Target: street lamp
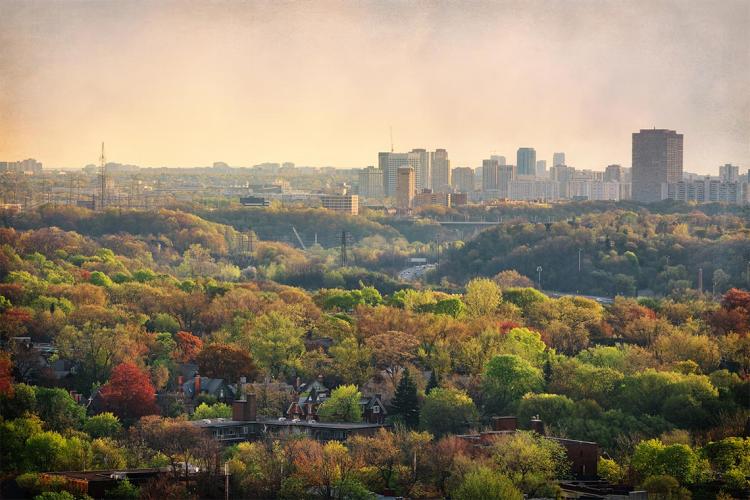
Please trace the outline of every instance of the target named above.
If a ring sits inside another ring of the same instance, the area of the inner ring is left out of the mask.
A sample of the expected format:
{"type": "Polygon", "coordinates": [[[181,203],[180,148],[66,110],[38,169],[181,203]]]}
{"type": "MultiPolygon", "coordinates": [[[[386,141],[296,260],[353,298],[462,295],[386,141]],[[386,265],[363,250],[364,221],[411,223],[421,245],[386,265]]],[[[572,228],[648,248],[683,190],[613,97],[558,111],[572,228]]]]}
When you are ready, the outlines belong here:
{"type": "Polygon", "coordinates": [[[541,292],[541,274],[543,269],[542,266],[537,266],[536,270],[538,274],[538,288],[541,292]]]}

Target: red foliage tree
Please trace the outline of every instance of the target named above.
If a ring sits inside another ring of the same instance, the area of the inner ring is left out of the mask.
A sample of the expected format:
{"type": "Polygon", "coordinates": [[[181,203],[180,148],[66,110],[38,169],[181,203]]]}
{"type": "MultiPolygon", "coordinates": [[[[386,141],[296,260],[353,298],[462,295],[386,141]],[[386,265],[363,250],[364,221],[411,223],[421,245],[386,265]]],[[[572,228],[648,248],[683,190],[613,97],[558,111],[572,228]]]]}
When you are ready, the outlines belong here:
{"type": "Polygon", "coordinates": [[[229,382],[237,382],[241,376],[247,377],[248,381],[252,381],[257,375],[257,369],[251,355],[236,346],[225,344],[212,344],[205,347],[196,358],[199,368],[199,372],[201,375],[213,378],[222,378],[229,382]]]}
{"type": "Polygon", "coordinates": [[[710,323],[713,329],[716,334],[726,334],[731,332],[740,333],[744,333],[750,331],[750,292],[734,288],[726,292],[722,299],[721,307],[715,311],[710,315],[710,323]]]}
{"type": "Polygon", "coordinates": [[[158,413],[155,390],[147,371],[141,369],[133,363],[122,363],[114,368],[108,382],[101,388],[100,393],[103,409],[114,413],[124,420],[133,420],[144,416],[158,413]]]}
{"type": "Polygon", "coordinates": [[[0,352],[0,395],[12,396],[13,394],[12,362],[8,353],[0,352]]]}
{"type": "Polygon", "coordinates": [[[177,349],[174,354],[174,359],[179,362],[186,363],[194,360],[203,348],[203,342],[200,338],[185,331],[180,331],[175,334],[175,340],[177,345],[177,349]]]}

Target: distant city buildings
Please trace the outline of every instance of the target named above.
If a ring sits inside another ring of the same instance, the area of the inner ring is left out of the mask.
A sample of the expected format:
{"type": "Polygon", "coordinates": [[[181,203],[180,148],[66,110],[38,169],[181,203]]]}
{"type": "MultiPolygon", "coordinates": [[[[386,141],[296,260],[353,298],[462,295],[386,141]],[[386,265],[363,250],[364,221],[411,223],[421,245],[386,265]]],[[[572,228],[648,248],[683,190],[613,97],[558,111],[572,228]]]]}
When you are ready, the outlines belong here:
{"type": "Polygon", "coordinates": [[[7,172],[34,174],[40,174],[42,171],[42,163],[34,159],[26,159],[19,161],[0,161],[0,173],[7,172]]]}
{"type": "Polygon", "coordinates": [[[320,197],[323,208],[334,211],[345,213],[352,215],[358,215],[359,203],[359,199],[358,195],[325,195],[320,197]]]}
{"type": "Polygon", "coordinates": [[[552,166],[564,165],[566,164],[565,153],[563,152],[555,152],[553,155],[553,162],[552,166]]]}
{"type": "Polygon", "coordinates": [[[451,184],[454,190],[463,193],[472,193],[475,189],[475,171],[470,167],[460,167],[453,169],[452,174],[451,184]]]}
{"type": "Polygon", "coordinates": [[[537,160],[536,163],[536,176],[539,177],[547,177],[547,173],[546,160],[537,160]]]}
{"type": "Polygon", "coordinates": [[[491,155],[490,158],[492,160],[496,160],[498,163],[498,165],[506,165],[506,157],[501,155],[491,155]]]}
{"type": "Polygon", "coordinates": [[[417,190],[429,189],[431,185],[431,176],[430,153],[423,149],[414,149],[408,153],[408,166],[414,170],[416,187],[417,190]]]}
{"type": "Polygon", "coordinates": [[[438,205],[436,206],[450,207],[452,195],[448,193],[437,193],[430,190],[424,190],[423,192],[419,193],[414,196],[413,205],[415,207],[429,206],[438,205]]]}
{"type": "Polygon", "coordinates": [[[384,196],[395,196],[396,192],[397,172],[399,168],[405,167],[409,167],[409,161],[408,154],[404,153],[382,152],[378,154],[378,167],[383,173],[384,196]]]}
{"type": "Polygon", "coordinates": [[[368,167],[360,171],[358,175],[359,185],[359,195],[366,198],[382,198],[384,195],[384,171],[369,165],[368,167]]]}
{"type": "Polygon", "coordinates": [[[397,170],[396,193],[396,200],[397,208],[403,210],[407,210],[413,207],[413,202],[415,194],[416,184],[416,175],[414,169],[411,167],[401,167],[397,170]]]}
{"type": "Polygon", "coordinates": [[[719,176],[723,182],[739,182],[739,166],[735,166],[730,164],[726,164],[719,167],[719,176]]]}
{"type": "Polygon", "coordinates": [[[662,200],[663,184],[674,183],[682,181],[683,171],[683,135],[673,130],[659,129],[643,129],[632,135],[632,194],[634,201],[649,203],[662,200]]]}
{"type": "Polygon", "coordinates": [[[434,152],[430,153],[431,173],[432,181],[430,186],[433,191],[441,193],[449,193],[451,190],[451,169],[447,151],[444,149],[436,149],[434,152]]]}
{"type": "Polygon", "coordinates": [[[518,149],[517,153],[516,170],[519,176],[536,176],[536,153],[535,148],[523,147],[518,149]]]}

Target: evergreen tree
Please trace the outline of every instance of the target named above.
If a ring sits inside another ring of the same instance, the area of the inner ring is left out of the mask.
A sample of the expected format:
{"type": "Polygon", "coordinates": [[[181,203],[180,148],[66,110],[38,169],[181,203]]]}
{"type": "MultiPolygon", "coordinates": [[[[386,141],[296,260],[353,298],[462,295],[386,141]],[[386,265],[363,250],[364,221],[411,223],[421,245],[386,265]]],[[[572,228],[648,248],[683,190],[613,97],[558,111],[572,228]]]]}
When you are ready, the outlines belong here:
{"type": "Polygon", "coordinates": [[[416,384],[411,378],[409,370],[405,368],[391,404],[391,415],[398,421],[411,428],[417,427],[419,423],[420,413],[419,409],[416,384]]]}
{"type": "Polygon", "coordinates": [[[439,378],[437,374],[436,370],[433,369],[425,391],[426,395],[430,393],[432,389],[440,387],[439,386],[439,378]]]}

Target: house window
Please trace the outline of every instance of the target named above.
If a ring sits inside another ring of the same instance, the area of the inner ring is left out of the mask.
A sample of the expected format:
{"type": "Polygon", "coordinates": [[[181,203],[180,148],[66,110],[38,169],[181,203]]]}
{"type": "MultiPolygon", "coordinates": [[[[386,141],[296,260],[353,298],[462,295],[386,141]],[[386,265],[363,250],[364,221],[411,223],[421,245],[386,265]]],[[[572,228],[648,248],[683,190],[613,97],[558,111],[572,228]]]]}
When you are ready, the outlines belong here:
{"type": "Polygon", "coordinates": [[[248,428],[247,426],[243,426],[242,429],[242,433],[243,435],[247,435],[249,432],[248,433],[248,428]]]}
{"type": "Polygon", "coordinates": [[[380,413],[380,407],[376,405],[376,406],[373,407],[372,410],[373,413],[376,414],[380,413]]]}

